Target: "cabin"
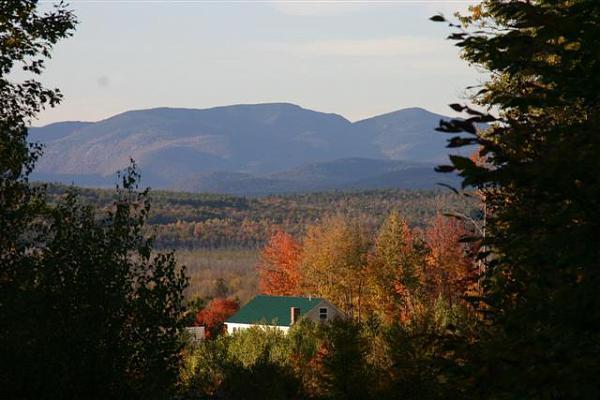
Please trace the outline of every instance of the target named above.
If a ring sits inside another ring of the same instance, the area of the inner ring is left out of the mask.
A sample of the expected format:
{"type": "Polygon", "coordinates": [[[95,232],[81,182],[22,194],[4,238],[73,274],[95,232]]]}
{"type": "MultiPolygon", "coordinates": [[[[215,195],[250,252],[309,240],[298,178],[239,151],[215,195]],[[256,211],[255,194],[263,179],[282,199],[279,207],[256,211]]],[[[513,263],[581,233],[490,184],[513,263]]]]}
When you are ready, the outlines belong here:
{"type": "Polygon", "coordinates": [[[276,328],[287,333],[291,327],[302,318],[307,318],[313,321],[325,323],[340,318],[346,318],[345,314],[332,304],[324,299],[312,297],[273,296],[258,295],[225,322],[227,333],[232,334],[251,327],[256,326],[276,328]]]}

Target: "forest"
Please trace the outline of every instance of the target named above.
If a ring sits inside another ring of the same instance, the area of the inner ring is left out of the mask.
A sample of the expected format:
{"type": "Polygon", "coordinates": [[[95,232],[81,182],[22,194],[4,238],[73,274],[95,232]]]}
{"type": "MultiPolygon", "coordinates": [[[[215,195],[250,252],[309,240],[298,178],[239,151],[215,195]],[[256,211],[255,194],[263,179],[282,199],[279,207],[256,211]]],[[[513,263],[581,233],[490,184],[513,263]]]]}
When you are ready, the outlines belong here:
{"type": "MultiPolygon", "coordinates": [[[[156,249],[218,249],[227,248],[256,249],[264,245],[277,230],[283,230],[295,236],[303,234],[307,226],[332,213],[339,213],[359,217],[372,228],[379,224],[391,210],[399,211],[411,226],[424,227],[436,213],[455,213],[475,219],[481,218],[474,198],[456,194],[448,189],[441,187],[434,191],[413,191],[396,189],[348,192],[325,192],[305,193],[259,197],[238,197],[214,194],[156,191],[151,191],[150,196],[152,203],[148,223],[148,233],[154,236],[156,249]]],[[[75,188],[85,202],[99,209],[105,208],[114,202],[116,194],[114,190],[102,189],[75,188]]],[[[50,199],[57,199],[68,191],[69,187],[50,183],[46,188],[50,199]]]]}
{"type": "MultiPolygon", "coordinates": [[[[258,292],[258,277],[256,269],[260,250],[278,233],[284,232],[300,241],[312,226],[335,215],[341,215],[359,221],[365,233],[373,236],[390,212],[397,212],[410,227],[420,231],[429,226],[436,217],[443,214],[469,218],[469,225],[481,224],[481,209],[478,199],[469,193],[457,194],[445,188],[434,191],[383,190],[375,191],[309,193],[250,198],[221,195],[174,192],[149,192],[152,203],[145,232],[154,237],[154,249],[159,250],[176,250],[177,259],[185,268],[190,281],[186,296],[191,299],[201,298],[207,300],[215,296],[219,282],[226,285],[229,296],[240,299],[242,305],[258,292]]],[[[70,190],[76,190],[83,202],[101,210],[111,205],[116,195],[115,190],[101,189],[71,188],[61,185],[49,184],[47,190],[50,200],[56,202],[70,190]]]]}

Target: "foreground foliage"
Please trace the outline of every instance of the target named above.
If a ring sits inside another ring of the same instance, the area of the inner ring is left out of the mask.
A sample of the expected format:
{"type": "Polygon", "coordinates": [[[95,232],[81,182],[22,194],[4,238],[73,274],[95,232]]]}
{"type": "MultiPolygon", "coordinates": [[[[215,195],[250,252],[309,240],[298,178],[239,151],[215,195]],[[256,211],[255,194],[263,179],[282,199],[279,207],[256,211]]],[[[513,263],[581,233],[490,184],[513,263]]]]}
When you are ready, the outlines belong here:
{"type": "MultiPolygon", "coordinates": [[[[452,392],[439,385],[440,380],[449,379],[443,374],[439,354],[445,350],[429,338],[443,333],[444,327],[433,318],[428,317],[409,325],[396,323],[389,325],[374,324],[337,320],[329,326],[304,320],[296,324],[287,335],[274,328],[251,328],[229,336],[221,336],[214,340],[201,342],[187,348],[180,383],[180,395],[184,398],[287,399],[302,398],[325,399],[438,399],[449,398],[452,392]]],[[[469,328],[458,317],[451,321],[465,330],[469,328]]]]}
{"type": "Polygon", "coordinates": [[[478,300],[485,321],[478,336],[466,342],[474,344],[459,350],[464,360],[459,366],[463,391],[473,398],[599,398],[600,386],[596,374],[600,369],[600,303],[597,291],[600,284],[600,213],[600,143],[599,139],[600,83],[598,72],[600,57],[600,2],[584,0],[488,0],[473,8],[471,14],[460,18],[461,25],[451,37],[463,51],[466,60],[490,72],[490,78],[472,98],[474,105],[484,107],[483,112],[455,104],[453,109],[468,113],[469,119],[443,122],[440,129],[458,136],[449,141],[453,147],[474,143],[482,147],[479,156],[483,163],[460,157],[452,157],[452,165],[442,170],[458,170],[464,178],[464,185],[476,187],[484,198],[489,214],[481,258],[486,268],[483,277],[484,291],[478,300]],[[475,122],[493,122],[488,130],[476,133],[475,122]]]}
{"type": "Polygon", "coordinates": [[[46,89],[33,78],[16,84],[6,78],[17,64],[27,73],[40,74],[54,44],[60,39],[71,35],[76,20],[62,3],[43,14],[37,10],[37,1],[23,1],[0,1],[0,162],[0,397],[26,399],[61,398],[167,398],[173,391],[178,372],[181,345],[179,334],[183,319],[183,295],[186,279],[171,253],[153,254],[151,241],[143,235],[150,207],[148,193],[136,191],[137,176],[134,166],[124,174],[113,201],[102,214],[82,203],[73,189],[49,205],[44,187],[31,187],[27,179],[41,151],[39,146],[26,144],[27,124],[46,105],[54,106],[60,99],[60,92],[46,89]]]}

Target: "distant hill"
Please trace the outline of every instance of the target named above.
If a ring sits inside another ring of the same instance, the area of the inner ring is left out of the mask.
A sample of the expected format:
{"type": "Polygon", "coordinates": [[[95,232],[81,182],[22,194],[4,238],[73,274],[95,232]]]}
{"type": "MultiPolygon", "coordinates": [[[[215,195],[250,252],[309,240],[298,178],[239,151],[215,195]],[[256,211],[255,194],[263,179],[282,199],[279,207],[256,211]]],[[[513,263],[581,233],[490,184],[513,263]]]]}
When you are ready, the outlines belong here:
{"type": "Polygon", "coordinates": [[[225,172],[214,172],[195,175],[173,185],[173,189],[185,191],[223,193],[239,195],[263,195],[276,193],[313,192],[329,190],[362,190],[392,188],[405,189],[430,189],[440,183],[457,185],[459,182],[456,176],[435,173],[433,164],[429,164],[399,161],[351,158],[352,159],[341,159],[330,162],[314,163],[282,172],[259,177],[249,174],[225,172]]]}
{"type": "Polygon", "coordinates": [[[237,105],[204,109],[161,108],[126,112],[98,122],[62,122],[30,129],[30,140],[45,144],[44,156],[38,163],[34,179],[92,186],[113,186],[115,172],[126,167],[132,157],[141,168],[144,184],[160,188],[242,194],[259,194],[336,189],[354,187],[363,189],[391,187],[408,188],[429,188],[439,181],[448,181],[448,177],[433,173],[433,164],[447,160],[446,137],[434,130],[442,116],[417,108],[410,108],[352,123],[342,116],[309,110],[287,103],[237,105]]]}
{"type": "Polygon", "coordinates": [[[92,122],[74,121],[67,121],[63,122],[59,122],[47,125],[41,128],[35,127],[30,128],[28,133],[30,141],[35,142],[51,143],[52,142],[67,136],[74,132],[93,124],[92,122]]]}
{"type": "Polygon", "coordinates": [[[421,108],[408,108],[356,122],[355,127],[373,138],[373,143],[384,158],[396,160],[405,160],[425,162],[446,162],[448,152],[445,148],[447,137],[434,129],[438,126],[440,119],[448,119],[448,117],[432,113],[421,108]]]}
{"type": "Polygon", "coordinates": [[[319,163],[313,163],[308,165],[272,175],[272,177],[290,182],[292,187],[300,187],[305,191],[315,191],[331,189],[337,189],[341,190],[352,189],[362,190],[369,189],[397,188],[402,189],[419,189],[435,187],[436,183],[454,184],[458,182],[455,176],[438,174],[434,170],[435,164],[410,161],[386,160],[358,158],[351,158],[319,163]]]}

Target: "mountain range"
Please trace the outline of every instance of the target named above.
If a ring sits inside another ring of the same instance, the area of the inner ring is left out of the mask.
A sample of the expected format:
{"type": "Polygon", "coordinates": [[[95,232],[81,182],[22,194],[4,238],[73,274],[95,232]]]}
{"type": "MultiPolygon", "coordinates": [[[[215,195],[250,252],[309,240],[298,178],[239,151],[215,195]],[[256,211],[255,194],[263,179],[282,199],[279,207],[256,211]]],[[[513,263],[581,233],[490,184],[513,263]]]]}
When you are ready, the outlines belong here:
{"type": "Polygon", "coordinates": [[[97,122],[60,122],[41,127],[30,127],[29,141],[45,144],[44,154],[38,163],[33,179],[69,183],[85,186],[112,186],[115,182],[115,172],[127,167],[133,157],[142,171],[142,184],[164,189],[253,195],[302,191],[388,188],[432,188],[437,183],[455,184],[457,177],[435,173],[432,167],[447,160],[446,136],[434,130],[440,119],[448,118],[420,108],[408,108],[352,123],[340,115],[309,110],[289,103],[269,103],[263,104],[226,106],[206,109],[158,108],[125,112],[97,122]]]}

